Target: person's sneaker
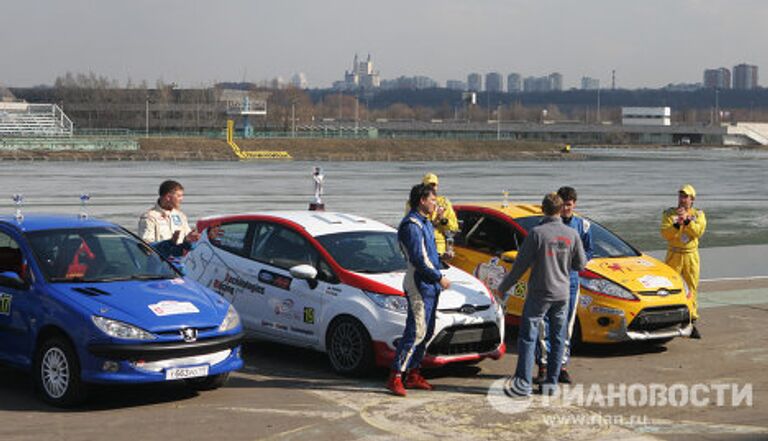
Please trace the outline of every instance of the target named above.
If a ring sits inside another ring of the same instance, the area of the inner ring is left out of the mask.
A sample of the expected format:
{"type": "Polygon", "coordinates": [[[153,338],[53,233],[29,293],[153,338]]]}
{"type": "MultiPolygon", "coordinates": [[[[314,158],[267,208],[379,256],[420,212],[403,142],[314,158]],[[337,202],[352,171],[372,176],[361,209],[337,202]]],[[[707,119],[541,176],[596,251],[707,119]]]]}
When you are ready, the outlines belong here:
{"type": "Polygon", "coordinates": [[[402,382],[402,376],[400,372],[392,371],[386,384],[386,388],[391,391],[394,395],[401,396],[406,396],[406,390],[402,382]]]}
{"type": "Polygon", "coordinates": [[[408,374],[405,383],[406,388],[414,389],[429,390],[433,390],[433,386],[427,382],[427,381],[420,373],[420,369],[412,369],[408,374]]]}
{"type": "Polygon", "coordinates": [[[567,384],[571,384],[572,380],[566,368],[562,368],[559,375],[558,382],[560,383],[567,384]]]}
{"type": "Polygon", "coordinates": [[[695,326],[694,325],[691,333],[690,336],[691,339],[701,339],[702,337],[697,327],[695,326]]]}
{"type": "Polygon", "coordinates": [[[535,377],[532,381],[533,384],[540,384],[546,381],[547,371],[547,366],[545,365],[539,365],[538,368],[538,372],[537,377],[535,377]]]}

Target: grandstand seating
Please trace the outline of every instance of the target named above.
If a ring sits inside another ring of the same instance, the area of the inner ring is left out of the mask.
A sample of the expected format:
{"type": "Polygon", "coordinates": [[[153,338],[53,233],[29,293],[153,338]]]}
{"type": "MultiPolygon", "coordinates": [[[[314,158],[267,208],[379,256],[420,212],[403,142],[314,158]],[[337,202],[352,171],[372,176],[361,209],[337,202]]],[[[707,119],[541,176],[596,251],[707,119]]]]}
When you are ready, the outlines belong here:
{"type": "Polygon", "coordinates": [[[73,123],[57,104],[32,104],[21,102],[0,102],[0,137],[71,137],[73,133],[73,123]]]}

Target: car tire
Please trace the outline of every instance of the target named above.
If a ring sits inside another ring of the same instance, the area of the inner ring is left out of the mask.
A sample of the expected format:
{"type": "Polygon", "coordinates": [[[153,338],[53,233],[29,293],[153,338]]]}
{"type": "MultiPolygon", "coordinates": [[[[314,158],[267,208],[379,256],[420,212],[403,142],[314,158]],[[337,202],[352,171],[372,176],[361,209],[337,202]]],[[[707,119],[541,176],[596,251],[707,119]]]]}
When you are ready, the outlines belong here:
{"type": "Polygon", "coordinates": [[[45,402],[57,407],[72,407],[84,402],[88,394],[88,387],[81,381],[79,360],[73,346],[67,339],[61,336],[56,336],[48,339],[39,347],[35,354],[34,371],[34,379],[36,391],[45,402]]]}
{"type": "Polygon", "coordinates": [[[347,316],[343,316],[334,320],[329,327],[326,338],[326,350],[333,370],[342,375],[360,375],[367,372],[372,368],[374,361],[374,356],[371,337],[361,322],[354,318],[347,316]]]}
{"type": "Polygon", "coordinates": [[[197,391],[208,391],[217,389],[223,387],[229,379],[230,372],[220,374],[207,376],[206,377],[196,378],[186,380],[188,386],[197,391]]]}
{"type": "Polygon", "coordinates": [[[577,351],[581,349],[584,345],[582,338],[582,333],[579,319],[577,316],[574,326],[574,328],[570,344],[570,348],[572,353],[577,351]]]}

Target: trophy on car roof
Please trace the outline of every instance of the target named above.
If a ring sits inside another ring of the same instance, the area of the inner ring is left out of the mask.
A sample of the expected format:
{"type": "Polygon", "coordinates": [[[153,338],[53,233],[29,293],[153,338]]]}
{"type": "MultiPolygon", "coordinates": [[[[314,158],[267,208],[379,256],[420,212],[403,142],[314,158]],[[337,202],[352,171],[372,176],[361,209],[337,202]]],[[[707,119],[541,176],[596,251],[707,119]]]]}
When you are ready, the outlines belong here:
{"type": "Polygon", "coordinates": [[[324,204],[322,200],[324,175],[323,172],[322,167],[316,166],[313,169],[312,177],[314,182],[314,200],[310,202],[309,209],[311,211],[324,211],[325,209],[324,204]]]}

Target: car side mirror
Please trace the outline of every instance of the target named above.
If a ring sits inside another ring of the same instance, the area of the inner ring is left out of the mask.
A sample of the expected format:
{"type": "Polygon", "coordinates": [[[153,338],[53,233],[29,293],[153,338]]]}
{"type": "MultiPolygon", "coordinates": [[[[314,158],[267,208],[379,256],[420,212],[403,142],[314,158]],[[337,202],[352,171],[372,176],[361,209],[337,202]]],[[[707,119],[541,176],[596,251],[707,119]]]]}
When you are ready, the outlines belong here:
{"type": "Polygon", "coordinates": [[[290,273],[292,277],[299,279],[306,280],[310,287],[313,289],[317,286],[318,282],[316,278],[317,278],[318,272],[316,268],[310,265],[306,264],[302,264],[290,268],[290,273]]]}
{"type": "Polygon", "coordinates": [[[0,286],[11,288],[20,289],[26,288],[27,284],[18,273],[11,271],[6,271],[1,273],[0,274],[0,286]]]}

